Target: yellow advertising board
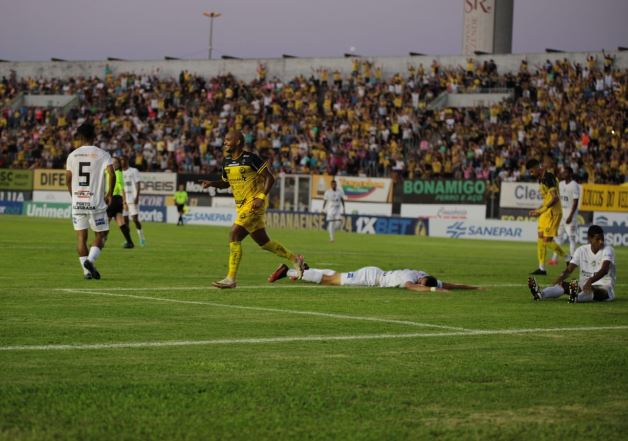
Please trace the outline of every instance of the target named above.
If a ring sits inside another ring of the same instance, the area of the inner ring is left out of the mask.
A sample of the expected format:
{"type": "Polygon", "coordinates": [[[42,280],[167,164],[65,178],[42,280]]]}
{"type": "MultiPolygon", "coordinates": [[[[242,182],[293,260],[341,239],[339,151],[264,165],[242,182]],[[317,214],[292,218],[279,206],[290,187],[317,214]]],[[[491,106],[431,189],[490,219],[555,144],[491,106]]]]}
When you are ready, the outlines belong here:
{"type": "Polygon", "coordinates": [[[598,211],[621,212],[628,212],[628,186],[624,185],[583,184],[580,202],[580,210],[585,211],[598,211]]]}
{"type": "Polygon", "coordinates": [[[60,169],[37,169],[34,171],[33,188],[35,190],[52,190],[67,191],[66,178],[66,170],[60,169]]]}

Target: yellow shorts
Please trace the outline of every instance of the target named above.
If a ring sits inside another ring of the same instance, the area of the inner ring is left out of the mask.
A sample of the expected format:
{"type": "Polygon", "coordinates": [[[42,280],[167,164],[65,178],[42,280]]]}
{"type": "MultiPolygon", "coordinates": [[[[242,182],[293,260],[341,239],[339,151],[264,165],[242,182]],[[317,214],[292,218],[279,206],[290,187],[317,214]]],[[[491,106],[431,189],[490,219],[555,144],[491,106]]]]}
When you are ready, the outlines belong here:
{"type": "Polygon", "coordinates": [[[236,219],[234,223],[243,227],[247,232],[252,233],[265,228],[265,221],[266,203],[263,208],[253,211],[252,208],[252,202],[243,205],[237,208],[236,219]]]}
{"type": "Polygon", "coordinates": [[[555,212],[548,210],[542,214],[539,218],[538,225],[538,231],[543,234],[543,237],[557,237],[562,216],[562,212],[555,212]]]}

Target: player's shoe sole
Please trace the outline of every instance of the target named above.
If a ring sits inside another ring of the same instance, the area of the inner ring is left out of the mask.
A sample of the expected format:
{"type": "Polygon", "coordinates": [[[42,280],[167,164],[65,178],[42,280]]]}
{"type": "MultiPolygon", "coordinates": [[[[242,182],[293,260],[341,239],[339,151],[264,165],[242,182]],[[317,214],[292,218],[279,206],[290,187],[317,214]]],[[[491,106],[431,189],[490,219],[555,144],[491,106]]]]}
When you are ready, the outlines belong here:
{"type": "Polygon", "coordinates": [[[220,289],[232,289],[236,287],[236,281],[234,280],[229,279],[225,278],[225,279],[219,281],[215,281],[212,283],[212,287],[213,286],[220,289]]]}
{"type": "Polygon", "coordinates": [[[297,277],[293,280],[299,280],[302,278],[304,270],[306,265],[304,261],[304,259],[302,255],[297,255],[296,258],[297,259],[294,263],[294,267],[297,273],[297,277]]]}
{"type": "Polygon", "coordinates": [[[569,288],[568,292],[569,296],[569,303],[577,303],[578,293],[579,289],[578,280],[574,280],[570,282],[568,286],[569,288]]]}
{"type": "Polygon", "coordinates": [[[90,260],[86,260],[83,265],[85,269],[87,269],[93,279],[99,280],[101,277],[100,273],[97,270],[94,265],[90,260]]]}
{"type": "Polygon", "coordinates": [[[541,292],[535,278],[533,277],[529,277],[528,280],[528,286],[530,290],[530,292],[533,298],[533,300],[537,301],[542,300],[541,293],[541,292]]]}
{"type": "Polygon", "coordinates": [[[538,268],[537,269],[529,273],[531,275],[540,275],[544,276],[547,275],[547,271],[546,270],[542,270],[538,268]]]}
{"type": "Polygon", "coordinates": [[[280,264],[280,266],[268,277],[268,281],[269,283],[273,283],[278,280],[286,277],[288,272],[289,268],[288,266],[284,264],[280,264]]]}

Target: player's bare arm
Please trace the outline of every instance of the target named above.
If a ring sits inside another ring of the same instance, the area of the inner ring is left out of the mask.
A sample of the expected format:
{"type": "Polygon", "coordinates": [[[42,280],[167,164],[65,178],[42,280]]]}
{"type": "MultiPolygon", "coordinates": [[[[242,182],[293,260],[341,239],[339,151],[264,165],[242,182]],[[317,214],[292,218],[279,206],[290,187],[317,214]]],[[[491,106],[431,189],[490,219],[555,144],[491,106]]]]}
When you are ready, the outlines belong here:
{"type": "Polygon", "coordinates": [[[206,180],[199,180],[198,182],[204,187],[202,188],[207,188],[212,187],[222,189],[228,188],[230,186],[228,182],[220,180],[216,181],[206,180]]]}
{"type": "Polygon", "coordinates": [[[567,277],[578,267],[574,264],[570,262],[566,268],[561,273],[556,280],[555,279],[554,285],[558,285],[562,284],[567,277]]]}
{"type": "Polygon", "coordinates": [[[107,172],[108,180],[108,189],[107,193],[105,197],[106,204],[110,204],[113,196],[113,189],[114,191],[116,177],[115,176],[115,171],[112,164],[111,166],[111,164],[107,166],[108,174],[107,172]]]}
{"type": "Polygon", "coordinates": [[[585,282],[582,288],[583,292],[592,292],[592,284],[603,278],[609,272],[611,263],[609,260],[603,262],[601,267],[599,271],[597,272],[585,282]]]}
{"type": "Polygon", "coordinates": [[[430,287],[420,284],[409,282],[407,282],[404,287],[409,290],[419,292],[449,292],[449,290],[444,288],[430,287]]]}
{"type": "Polygon", "coordinates": [[[72,173],[70,170],[66,170],[66,184],[68,191],[70,194],[71,197],[72,195],[72,173]]]}
{"type": "Polygon", "coordinates": [[[274,185],[275,179],[273,175],[267,167],[261,172],[261,176],[264,180],[264,187],[262,193],[257,194],[254,199],[252,205],[252,209],[258,209],[263,207],[265,198],[269,193],[273,185],[274,185]]]}
{"type": "Polygon", "coordinates": [[[572,221],[575,213],[577,210],[579,202],[579,199],[574,199],[571,209],[570,213],[565,221],[565,223],[569,225],[572,221]]]}

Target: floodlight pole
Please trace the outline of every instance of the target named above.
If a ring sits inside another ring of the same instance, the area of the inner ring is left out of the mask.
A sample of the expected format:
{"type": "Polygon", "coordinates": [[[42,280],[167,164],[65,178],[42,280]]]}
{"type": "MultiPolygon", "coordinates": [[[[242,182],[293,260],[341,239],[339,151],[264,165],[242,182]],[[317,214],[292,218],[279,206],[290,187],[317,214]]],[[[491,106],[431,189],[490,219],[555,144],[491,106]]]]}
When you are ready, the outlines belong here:
{"type": "Polygon", "coordinates": [[[208,59],[212,59],[213,41],[213,22],[214,18],[220,17],[222,14],[217,12],[211,11],[213,12],[203,12],[203,15],[209,18],[210,19],[209,38],[208,59]]]}

